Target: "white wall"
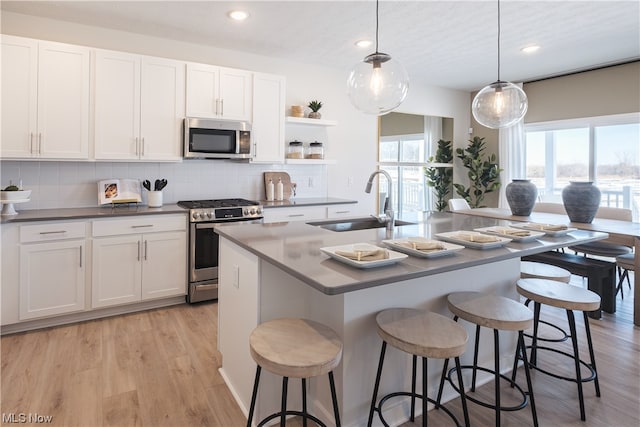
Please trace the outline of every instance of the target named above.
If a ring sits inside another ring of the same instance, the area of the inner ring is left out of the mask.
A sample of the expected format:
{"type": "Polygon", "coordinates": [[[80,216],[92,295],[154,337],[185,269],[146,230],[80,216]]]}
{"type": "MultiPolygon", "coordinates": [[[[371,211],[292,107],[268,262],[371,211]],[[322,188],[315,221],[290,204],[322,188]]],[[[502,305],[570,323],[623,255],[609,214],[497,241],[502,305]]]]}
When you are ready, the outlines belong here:
{"type": "MultiPolygon", "coordinates": [[[[298,184],[298,197],[328,196],[354,199],[375,210],[375,195],[364,194],[364,185],[370,173],[376,168],[377,152],[377,117],[360,113],[350,103],[346,95],[346,83],[347,71],[282,60],[265,55],[258,55],[95,27],[12,13],[3,12],[1,17],[2,33],[95,47],[232,67],[284,75],[287,81],[287,107],[294,104],[305,104],[312,99],[323,100],[322,118],[338,121],[338,126],[327,128],[326,157],[338,160],[336,165],[322,166],[255,165],[218,161],[187,161],[175,164],[143,163],[1,162],[2,186],[10,180],[23,180],[23,185],[34,190],[31,202],[18,208],[43,208],[96,206],[95,180],[108,178],[123,178],[152,179],[164,177],[169,181],[165,196],[167,202],[188,199],[228,197],[262,198],[262,170],[286,170],[298,184]]],[[[422,88],[411,85],[407,99],[398,110],[402,112],[450,117],[454,118],[454,146],[463,146],[468,136],[465,132],[469,125],[469,93],[433,87],[422,88]]]]}

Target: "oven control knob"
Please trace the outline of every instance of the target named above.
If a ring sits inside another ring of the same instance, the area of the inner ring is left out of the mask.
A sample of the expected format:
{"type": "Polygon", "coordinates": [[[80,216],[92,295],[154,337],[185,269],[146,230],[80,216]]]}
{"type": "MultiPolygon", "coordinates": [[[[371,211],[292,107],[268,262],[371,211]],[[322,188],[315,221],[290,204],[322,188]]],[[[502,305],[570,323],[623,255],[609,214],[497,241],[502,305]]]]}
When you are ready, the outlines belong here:
{"type": "Polygon", "coordinates": [[[200,215],[198,212],[194,212],[192,215],[193,219],[196,220],[197,220],[200,215]]]}
{"type": "Polygon", "coordinates": [[[262,210],[261,208],[257,208],[256,212],[258,215],[262,214],[262,210]]]}
{"type": "Polygon", "coordinates": [[[250,214],[253,215],[256,213],[255,209],[253,208],[250,209],[250,214]]]}
{"type": "Polygon", "coordinates": [[[208,218],[212,218],[212,213],[213,212],[209,211],[207,212],[206,213],[206,214],[208,218]]]}
{"type": "Polygon", "coordinates": [[[249,215],[249,210],[245,208],[243,211],[244,216],[245,215],[249,215]]]}

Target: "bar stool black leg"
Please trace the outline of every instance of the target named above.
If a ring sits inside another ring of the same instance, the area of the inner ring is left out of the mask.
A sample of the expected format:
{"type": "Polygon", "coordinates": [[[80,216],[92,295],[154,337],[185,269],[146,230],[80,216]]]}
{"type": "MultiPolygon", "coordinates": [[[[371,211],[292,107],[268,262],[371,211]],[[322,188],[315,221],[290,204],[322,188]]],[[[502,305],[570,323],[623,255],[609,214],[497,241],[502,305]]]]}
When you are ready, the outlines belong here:
{"type": "Polygon", "coordinates": [[[588,317],[587,312],[583,312],[585,329],[587,337],[587,341],[588,345],[591,362],[591,366],[595,374],[594,383],[597,397],[601,397],[600,391],[599,382],[596,365],[592,342],[588,317]]]}
{"type": "Polygon", "coordinates": [[[524,335],[523,331],[519,331],[517,348],[518,347],[521,349],[527,384],[527,393],[529,397],[529,401],[532,413],[533,423],[534,421],[534,427],[538,427],[537,410],[536,412],[535,402],[529,366],[527,359],[526,350],[524,339],[524,335]]]}
{"type": "MultiPolygon", "coordinates": [[[[458,385],[460,392],[461,403],[465,422],[465,427],[470,427],[470,422],[467,407],[465,394],[463,381],[462,376],[462,372],[459,357],[455,357],[455,362],[458,380],[458,385]]],[[[442,390],[440,390],[438,396],[437,402],[439,405],[442,390]]],[[[445,363],[447,365],[448,358],[445,363]]],[[[443,385],[441,383],[441,388],[443,385]]]]}
{"type": "Polygon", "coordinates": [[[534,327],[532,339],[530,362],[534,366],[537,362],[537,343],[539,320],[540,316],[541,304],[538,302],[534,302],[534,327]]]}
{"type": "Polygon", "coordinates": [[[256,373],[255,377],[251,403],[247,423],[247,427],[251,427],[252,419],[254,414],[255,406],[257,395],[258,388],[260,375],[261,371],[261,367],[258,365],[256,369],[256,373]]]}
{"type": "Polygon", "coordinates": [[[580,362],[577,338],[576,328],[574,315],[572,310],[566,310],[570,329],[571,339],[573,347],[574,354],[574,358],[576,373],[576,380],[578,388],[578,393],[580,409],[581,418],[582,422],[586,420],[583,391],[581,373],[580,366],[580,362]]]}
{"type": "Polygon", "coordinates": [[[383,364],[385,355],[386,347],[386,343],[387,342],[383,341],[381,349],[380,357],[378,367],[371,404],[367,426],[371,427],[374,413],[379,386],[383,364]]]}
{"type": "Polygon", "coordinates": [[[339,409],[338,405],[334,378],[332,370],[328,373],[330,386],[331,391],[334,414],[336,425],[336,427],[340,427],[341,425],[339,413],[339,409]]]}
{"type": "Polygon", "coordinates": [[[423,387],[422,406],[422,420],[423,418],[422,426],[427,427],[428,425],[427,407],[428,401],[428,386],[427,382],[428,366],[428,360],[426,357],[422,357],[422,382],[423,387]]]}
{"type": "Polygon", "coordinates": [[[302,377],[302,391],[303,419],[303,427],[307,427],[307,405],[306,384],[306,379],[302,377]]]}
{"type": "MultiPolygon", "coordinates": [[[[445,359],[442,373],[436,401],[436,409],[439,409],[445,381],[445,378],[447,374],[449,359],[445,359]]],[[[458,365],[456,367],[459,369],[458,365]]]]}
{"type": "Polygon", "coordinates": [[[417,360],[417,356],[413,355],[412,360],[412,379],[411,394],[412,392],[411,400],[411,404],[410,421],[413,422],[415,421],[415,401],[416,379],[417,360]]]}
{"type": "Polygon", "coordinates": [[[286,411],[287,393],[288,377],[283,377],[282,388],[281,412],[281,418],[280,425],[281,427],[285,427],[286,421],[286,411]]]}
{"type": "Polygon", "coordinates": [[[480,325],[476,325],[476,330],[474,350],[474,356],[472,374],[472,379],[471,392],[475,392],[476,380],[477,375],[478,357],[478,353],[480,337],[480,325]]]}
{"type": "MultiPolygon", "coordinates": [[[[500,427],[501,422],[500,421],[500,369],[499,346],[499,333],[497,329],[494,329],[494,358],[495,382],[494,386],[495,392],[495,403],[496,407],[495,411],[496,417],[496,427],[500,427]]],[[[476,360],[474,360],[474,366],[478,366],[476,360]]]]}

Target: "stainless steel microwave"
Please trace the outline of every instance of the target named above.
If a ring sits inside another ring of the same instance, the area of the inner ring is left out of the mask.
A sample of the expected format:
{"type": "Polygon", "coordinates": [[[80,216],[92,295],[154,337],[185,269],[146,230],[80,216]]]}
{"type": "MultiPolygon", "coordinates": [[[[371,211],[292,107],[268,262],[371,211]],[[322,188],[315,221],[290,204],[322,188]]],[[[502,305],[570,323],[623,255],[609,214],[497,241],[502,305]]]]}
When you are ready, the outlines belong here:
{"type": "Polygon", "coordinates": [[[251,126],[249,122],[196,118],[185,118],[184,125],[184,158],[234,159],[249,159],[251,156],[251,126]]]}

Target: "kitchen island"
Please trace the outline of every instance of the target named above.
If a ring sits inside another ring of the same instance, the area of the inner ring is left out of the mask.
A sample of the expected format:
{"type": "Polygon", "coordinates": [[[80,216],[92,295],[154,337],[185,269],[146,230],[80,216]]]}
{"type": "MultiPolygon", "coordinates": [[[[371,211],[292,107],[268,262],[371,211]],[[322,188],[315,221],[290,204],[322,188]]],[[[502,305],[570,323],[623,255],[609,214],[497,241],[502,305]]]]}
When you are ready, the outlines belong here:
{"type": "MultiPolygon", "coordinates": [[[[344,343],[343,360],[335,372],[336,384],[343,426],[360,426],[366,423],[381,342],[376,332],[375,313],[390,307],[412,307],[426,309],[452,317],[446,306],[446,295],[453,291],[474,290],[517,298],[514,283],[519,277],[521,257],[553,249],[606,238],[606,233],[577,230],[560,237],[545,237],[526,243],[511,243],[495,249],[464,249],[448,256],[429,259],[409,257],[393,265],[368,269],[355,268],[328,257],[320,248],[358,243],[380,244],[386,238],[431,237],[438,233],[507,224],[508,222],[487,218],[439,213],[427,214],[415,224],[395,227],[392,237],[384,228],[342,232],[335,232],[301,222],[290,222],[263,224],[226,224],[216,228],[220,238],[219,326],[218,347],[223,356],[221,372],[241,408],[248,414],[255,364],[249,354],[248,336],[256,325],[270,319],[289,316],[309,318],[325,324],[336,331],[344,343]]],[[[382,379],[380,395],[408,387],[410,380],[410,358],[390,348],[384,365],[389,367],[382,379]]],[[[279,408],[280,378],[265,373],[261,379],[257,413],[258,420],[279,408]]],[[[322,419],[332,420],[328,383],[325,377],[308,382],[311,411],[322,419]]],[[[400,400],[387,405],[386,418],[394,425],[408,419],[408,402],[400,400]]],[[[501,340],[502,366],[511,366],[515,341],[514,335],[501,340]]],[[[436,391],[441,367],[440,363],[431,363],[429,373],[430,394],[436,391]]],[[[480,347],[480,365],[491,366],[493,359],[490,346],[480,347]]],[[[290,393],[289,406],[300,406],[300,393],[290,393]]],[[[470,362],[471,339],[462,358],[462,364],[470,362]]],[[[451,388],[445,388],[445,400],[455,397],[451,388]]],[[[472,326],[464,324],[472,338],[472,326]]],[[[292,383],[291,390],[299,389],[292,383]]]]}

